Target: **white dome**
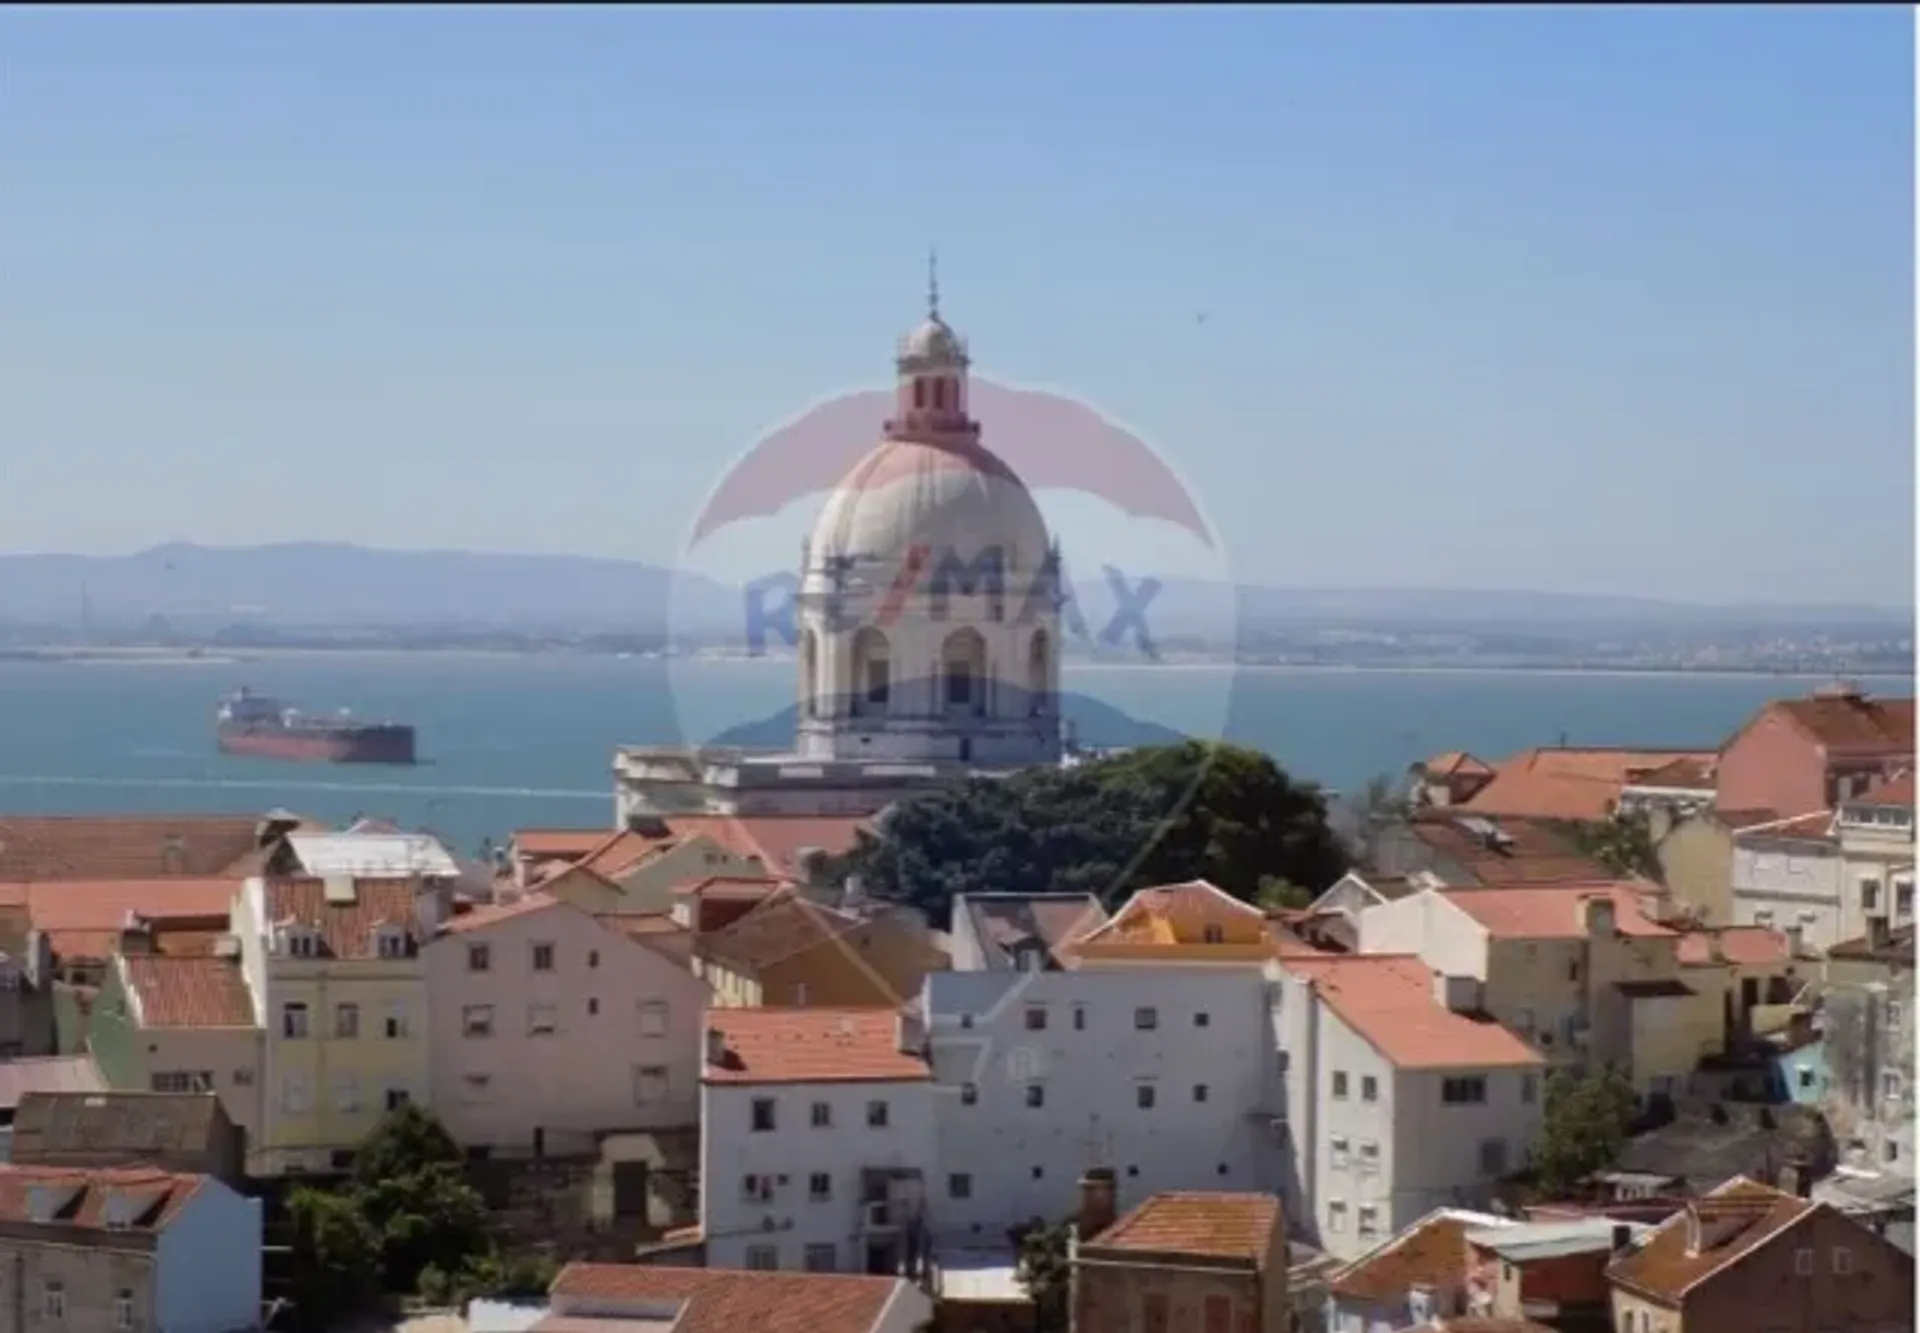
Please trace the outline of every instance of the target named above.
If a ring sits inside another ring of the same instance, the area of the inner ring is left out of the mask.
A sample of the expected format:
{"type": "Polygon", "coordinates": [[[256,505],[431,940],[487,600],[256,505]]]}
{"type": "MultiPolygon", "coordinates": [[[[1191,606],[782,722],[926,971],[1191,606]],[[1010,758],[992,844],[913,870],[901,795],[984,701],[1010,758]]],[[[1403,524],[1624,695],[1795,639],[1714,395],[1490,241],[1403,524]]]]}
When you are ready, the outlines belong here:
{"type": "Polygon", "coordinates": [[[898,358],[904,361],[955,364],[967,359],[964,341],[938,315],[931,315],[902,340],[898,358]]]}
{"type": "Polygon", "coordinates": [[[926,547],[935,561],[950,557],[971,563],[997,547],[1007,571],[1038,572],[1046,558],[1050,539],[1044,519],[1027,488],[1005,463],[979,443],[951,444],[885,441],[852,468],[824,504],[809,541],[809,563],[816,568],[833,558],[845,558],[857,569],[878,561],[884,579],[903,567],[913,547],[926,547]]]}

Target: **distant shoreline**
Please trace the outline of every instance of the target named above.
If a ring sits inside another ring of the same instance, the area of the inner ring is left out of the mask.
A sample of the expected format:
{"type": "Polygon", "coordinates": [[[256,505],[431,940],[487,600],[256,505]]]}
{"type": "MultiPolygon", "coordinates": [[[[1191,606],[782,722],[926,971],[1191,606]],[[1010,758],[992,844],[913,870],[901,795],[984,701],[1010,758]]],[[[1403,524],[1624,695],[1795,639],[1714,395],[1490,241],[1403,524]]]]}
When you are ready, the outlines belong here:
{"type": "MultiPolygon", "coordinates": [[[[251,662],[337,658],[361,660],[386,658],[460,660],[581,659],[694,664],[710,667],[792,665],[791,656],[687,655],[673,657],[536,649],[343,647],[319,647],[186,650],[148,649],[83,649],[36,647],[0,650],[0,670],[10,665],[243,667],[251,662]]],[[[1235,672],[1307,675],[1490,675],[1617,678],[1769,678],[1787,681],[1829,680],[1841,676],[1862,680],[1912,682],[1914,673],[1881,669],[1789,670],[1759,667],[1702,667],[1599,665],[1438,664],[1238,662],[1225,658],[1151,662],[1108,662],[1067,659],[1063,665],[1066,672],[1235,672]]]]}

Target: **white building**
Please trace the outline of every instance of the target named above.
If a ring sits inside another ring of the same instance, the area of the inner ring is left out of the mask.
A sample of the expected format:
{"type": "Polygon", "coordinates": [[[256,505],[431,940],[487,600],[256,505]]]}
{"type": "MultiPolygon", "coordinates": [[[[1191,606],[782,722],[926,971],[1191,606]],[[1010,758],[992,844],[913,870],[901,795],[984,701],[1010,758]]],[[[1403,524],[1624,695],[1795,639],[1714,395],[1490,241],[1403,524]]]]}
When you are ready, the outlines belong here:
{"type": "Polygon", "coordinates": [[[1912,924],[1915,918],[1915,794],[1913,774],[1907,773],[1842,803],[1835,812],[1834,831],[1840,854],[1841,901],[1837,931],[1839,940],[1861,940],[1877,930],[1890,931],[1912,924]]]}
{"type": "Polygon", "coordinates": [[[766,1009],[729,1008],[708,1012],[702,1102],[700,1233],[709,1267],[896,1274],[923,1251],[923,1174],[936,1155],[932,1087],[918,1027],[892,1010],[766,1009]]]}
{"type": "Polygon", "coordinates": [[[1544,1060],[1515,1034],[1471,1010],[1470,984],[1438,976],[1416,958],[1381,954],[1281,959],[1277,1018],[1287,1059],[1285,1116],[1292,1171],[1281,1192],[1294,1228],[1339,1258],[1353,1258],[1437,1207],[1485,1204],[1497,1179],[1521,1167],[1541,1127],[1544,1060]]]}
{"type": "Polygon", "coordinates": [[[1171,1190],[1269,1191],[1278,1183],[1280,1158],[1271,1123],[1280,1112],[1278,1070],[1265,981],[1258,967],[1082,967],[1077,970],[940,972],[928,977],[923,1004],[936,1085],[937,1163],[928,1209],[935,1240],[943,1245],[1000,1244],[1008,1227],[1035,1217],[1064,1218],[1077,1207],[1079,1178],[1090,1167],[1108,1167],[1130,1198],[1171,1190]]]}
{"type": "Polygon", "coordinates": [[[930,290],[927,318],[903,340],[896,357],[895,409],[879,444],[847,473],[825,503],[802,551],[796,606],[799,663],[797,736],[786,754],[715,749],[691,754],[679,747],[623,747],[616,755],[616,818],[687,811],[872,814],[899,797],[970,772],[1002,772],[1061,761],[1059,559],[1045,522],[1026,485],[982,442],[980,425],[968,415],[969,357],[965,343],[939,315],[937,290],[930,290]]]}
{"type": "Polygon", "coordinates": [[[509,905],[482,907],[448,922],[420,955],[427,980],[430,1102],[457,1142],[501,1150],[590,1150],[601,1133],[689,1127],[698,1123],[702,1015],[710,992],[707,985],[662,952],[559,899],[535,893],[509,905]]]}
{"type": "Polygon", "coordinates": [[[947,950],[952,971],[1002,970],[1055,970],[1065,965],[1061,947],[1105,923],[1107,914],[1095,895],[1082,893],[1042,893],[1032,894],[987,892],[956,895],[952,901],[947,950]]]}
{"type": "Polygon", "coordinates": [[[1732,884],[1733,925],[1759,925],[1798,935],[1801,945],[1823,951],[1845,938],[1842,905],[1842,858],[1832,811],[1825,811],[1738,829],[1733,833],[1732,884]]]}

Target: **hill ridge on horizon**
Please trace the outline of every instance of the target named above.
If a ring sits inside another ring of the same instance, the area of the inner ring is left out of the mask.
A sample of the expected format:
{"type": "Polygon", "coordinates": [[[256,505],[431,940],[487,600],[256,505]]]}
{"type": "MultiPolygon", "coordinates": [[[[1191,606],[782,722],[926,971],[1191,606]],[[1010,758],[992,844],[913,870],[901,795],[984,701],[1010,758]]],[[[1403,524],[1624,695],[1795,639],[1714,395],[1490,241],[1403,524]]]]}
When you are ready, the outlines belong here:
{"type": "MultiPolygon", "coordinates": [[[[159,616],[221,618],[255,616],[285,624],[374,626],[437,615],[450,624],[665,626],[669,596],[688,629],[738,624],[741,589],[638,559],[563,553],[519,553],[450,548],[408,549],[313,539],[249,545],[167,542],[124,554],[0,553],[0,620],[68,625],[80,620],[82,604],[101,621],[159,616]]],[[[1237,582],[1233,587],[1241,625],[1312,617],[1423,622],[1472,619],[1497,623],[1707,620],[1748,626],[1803,623],[1912,624],[1913,608],[1869,604],[1705,603],[1637,595],[1509,589],[1450,589],[1284,586],[1237,582]]],[[[1221,585],[1169,578],[1168,592],[1211,588],[1217,607],[1221,585]]],[[[1084,604],[1100,605],[1105,591],[1096,583],[1082,580],[1077,586],[1084,604]]]]}

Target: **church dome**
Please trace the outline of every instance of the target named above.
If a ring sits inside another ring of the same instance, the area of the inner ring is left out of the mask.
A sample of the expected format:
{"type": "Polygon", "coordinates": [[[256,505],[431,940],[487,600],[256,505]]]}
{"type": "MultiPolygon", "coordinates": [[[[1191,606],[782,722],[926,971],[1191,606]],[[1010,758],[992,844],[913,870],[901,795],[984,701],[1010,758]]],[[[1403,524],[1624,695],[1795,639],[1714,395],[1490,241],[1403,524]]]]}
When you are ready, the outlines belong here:
{"type": "Polygon", "coordinates": [[[963,341],[936,313],[931,315],[902,339],[899,353],[900,360],[906,361],[953,364],[964,362],[967,355],[963,341]]]}
{"type": "Polygon", "coordinates": [[[1038,571],[1044,563],[1050,542],[1046,523],[1026,486],[1001,459],[976,441],[931,443],[888,439],[850,469],[823,506],[809,541],[810,563],[818,567],[833,559],[846,560],[854,570],[877,564],[886,580],[905,567],[913,548],[925,547],[935,562],[952,557],[970,564],[998,548],[1006,571],[1038,571]]]}

